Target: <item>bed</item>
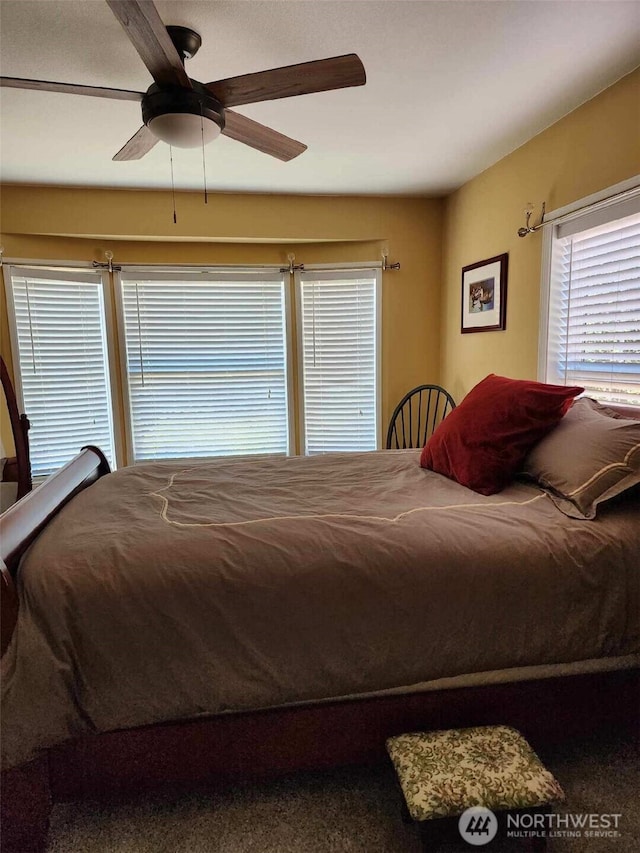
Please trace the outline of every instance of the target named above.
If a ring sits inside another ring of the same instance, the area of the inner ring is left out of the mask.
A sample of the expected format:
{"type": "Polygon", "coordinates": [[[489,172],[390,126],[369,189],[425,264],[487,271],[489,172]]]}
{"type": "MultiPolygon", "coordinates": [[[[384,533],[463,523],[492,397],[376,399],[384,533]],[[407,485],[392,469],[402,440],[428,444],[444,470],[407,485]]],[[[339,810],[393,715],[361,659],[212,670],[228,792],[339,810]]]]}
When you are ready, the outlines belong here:
{"type": "Polygon", "coordinates": [[[629,721],[637,694],[640,653],[640,496],[635,488],[607,506],[592,523],[565,517],[536,483],[515,482],[498,494],[486,498],[418,465],[419,450],[268,459],[148,464],[110,473],[101,452],[88,448],[3,517],[3,555],[17,577],[3,571],[3,752],[6,811],[16,843],[42,845],[50,801],[134,790],[163,782],[188,783],[378,759],[387,736],[410,728],[496,722],[517,724],[529,737],[580,728],[610,715],[629,721]],[[29,827],[24,826],[25,802],[29,802],[29,827]]]}

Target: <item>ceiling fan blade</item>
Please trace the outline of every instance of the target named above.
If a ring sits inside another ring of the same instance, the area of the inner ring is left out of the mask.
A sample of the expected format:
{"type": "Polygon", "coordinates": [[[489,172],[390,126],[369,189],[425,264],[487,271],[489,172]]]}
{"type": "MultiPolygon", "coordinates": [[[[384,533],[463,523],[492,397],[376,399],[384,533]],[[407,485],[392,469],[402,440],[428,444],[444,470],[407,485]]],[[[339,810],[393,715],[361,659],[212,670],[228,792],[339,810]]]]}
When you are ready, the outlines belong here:
{"type": "Polygon", "coordinates": [[[366,75],[363,64],[355,53],[342,56],[297,64],[265,71],[242,75],[210,83],[206,86],[224,106],[233,106],[361,85],[366,84],[366,75]]]}
{"type": "Polygon", "coordinates": [[[155,145],[159,141],[144,124],[114,156],[111,160],[118,161],[123,161],[136,160],[140,159],[148,153],[155,145]]]}
{"type": "Polygon", "coordinates": [[[0,77],[0,86],[3,87],[65,93],[100,97],[105,98],[138,101],[142,99],[143,93],[127,90],[73,84],[56,82],[7,77],[0,77]]]}
{"type": "Polygon", "coordinates": [[[181,59],[160,17],[152,0],[105,0],[124,29],[156,83],[162,86],[175,86],[192,89],[192,85],[182,63],[181,59]]]}
{"type": "Polygon", "coordinates": [[[247,117],[229,110],[225,110],[225,126],[222,133],[226,136],[286,162],[295,158],[306,150],[307,146],[282,134],[247,117]]]}

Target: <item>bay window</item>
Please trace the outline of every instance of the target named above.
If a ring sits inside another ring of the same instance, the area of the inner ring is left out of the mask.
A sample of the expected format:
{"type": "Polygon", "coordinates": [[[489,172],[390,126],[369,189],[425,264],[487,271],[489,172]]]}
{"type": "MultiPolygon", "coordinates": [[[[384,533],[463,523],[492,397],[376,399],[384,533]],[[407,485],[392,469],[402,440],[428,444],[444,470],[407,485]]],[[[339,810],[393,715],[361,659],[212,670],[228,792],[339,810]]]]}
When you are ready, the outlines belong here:
{"type": "Polygon", "coordinates": [[[113,466],[152,460],[376,449],[379,445],[379,337],[380,269],[307,270],[291,282],[289,271],[276,268],[198,268],[166,269],[128,266],[111,275],[90,268],[60,269],[16,265],[4,267],[10,316],[14,369],[19,406],[31,420],[30,441],[34,476],[45,476],[70,459],[86,443],[102,447],[113,466]]]}

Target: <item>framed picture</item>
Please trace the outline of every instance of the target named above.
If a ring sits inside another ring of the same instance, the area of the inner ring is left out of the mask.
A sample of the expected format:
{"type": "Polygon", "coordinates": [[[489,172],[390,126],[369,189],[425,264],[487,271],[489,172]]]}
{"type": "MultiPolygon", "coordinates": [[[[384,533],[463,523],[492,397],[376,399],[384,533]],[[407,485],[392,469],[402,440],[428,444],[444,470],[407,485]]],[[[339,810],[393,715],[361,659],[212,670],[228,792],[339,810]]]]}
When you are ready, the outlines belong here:
{"type": "Polygon", "coordinates": [[[502,330],[506,329],[506,308],[508,252],[498,256],[469,265],[462,268],[461,321],[461,333],[467,333],[502,330]]]}

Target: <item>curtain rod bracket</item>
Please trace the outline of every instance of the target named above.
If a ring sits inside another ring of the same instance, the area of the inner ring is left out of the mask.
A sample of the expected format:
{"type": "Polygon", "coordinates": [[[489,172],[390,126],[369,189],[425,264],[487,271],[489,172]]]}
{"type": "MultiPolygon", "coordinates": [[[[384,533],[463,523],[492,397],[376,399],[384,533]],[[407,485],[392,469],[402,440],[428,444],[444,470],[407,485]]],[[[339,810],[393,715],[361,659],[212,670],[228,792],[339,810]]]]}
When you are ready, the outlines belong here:
{"type": "Polygon", "coordinates": [[[518,236],[522,238],[526,236],[530,233],[534,233],[538,230],[545,224],[544,221],[546,209],[546,202],[542,202],[540,220],[537,225],[530,226],[530,219],[534,209],[534,204],[528,203],[525,209],[525,226],[521,227],[517,232],[518,236]]]}
{"type": "Polygon", "coordinates": [[[279,271],[283,273],[288,272],[293,275],[297,271],[304,271],[304,264],[295,264],[295,256],[292,252],[287,255],[287,259],[289,263],[289,267],[281,267],[279,271]]]}
{"type": "Polygon", "coordinates": [[[101,263],[93,260],[92,264],[93,268],[106,270],[111,273],[116,271],[120,272],[123,268],[119,265],[115,265],[111,263],[101,263]]]}
{"type": "Polygon", "coordinates": [[[400,262],[390,263],[388,261],[388,248],[384,247],[381,252],[382,262],[382,271],[397,270],[401,269],[400,262]]]}
{"type": "Polygon", "coordinates": [[[122,267],[117,265],[113,265],[113,253],[109,249],[104,252],[107,262],[105,263],[101,263],[94,260],[92,264],[94,268],[105,269],[110,273],[112,273],[115,271],[121,271],[122,267]]]}

